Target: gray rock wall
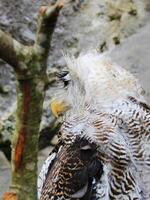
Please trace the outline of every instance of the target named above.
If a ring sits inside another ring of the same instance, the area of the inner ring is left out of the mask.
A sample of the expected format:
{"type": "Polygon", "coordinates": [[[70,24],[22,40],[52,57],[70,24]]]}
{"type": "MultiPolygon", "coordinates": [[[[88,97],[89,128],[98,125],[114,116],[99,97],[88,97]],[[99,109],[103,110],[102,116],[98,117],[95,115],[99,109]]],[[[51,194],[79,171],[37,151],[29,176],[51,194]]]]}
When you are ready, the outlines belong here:
{"type": "MultiPolygon", "coordinates": [[[[134,53],[131,59],[130,55],[130,62],[128,62],[129,58],[125,56],[125,52],[128,48],[128,52],[133,53],[134,46],[139,43],[136,39],[133,45],[131,47],[130,42],[123,47],[122,44],[126,43],[127,38],[130,38],[131,36],[140,32],[142,27],[146,26],[150,17],[149,13],[150,9],[149,0],[142,1],[140,0],[92,0],[70,0],[65,6],[58,20],[58,23],[54,34],[51,47],[52,46],[49,59],[49,70],[53,67],[64,67],[65,63],[62,55],[62,51],[68,51],[77,56],[81,51],[85,51],[91,49],[98,49],[101,51],[109,50],[118,46],[119,50],[116,50],[116,57],[121,57],[124,62],[119,63],[122,65],[127,64],[127,68],[133,72],[140,75],[138,77],[143,80],[142,82],[146,90],[148,96],[149,92],[148,79],[149,73],[147,73],[148,63],[147,57],[143,52],[140,62],[136,59],[137,53],[137,49],[134,53]],[[145,73],[141,75],[140,71],[145,73]]],[[[47,4],[48,0],[31,0],[33,1],[25,0],[0,0],[0,27],[11,34],[17,39],[25,44],[33,44],[36,28],[36,18],[38,9],[40,5],[47,4]]],[[[13,125],[10,129],[13,129],[14,119],[10,116],[14,113],[16,104],[15,85],[15,80],[13,70],[1,60],[0,62],[0,118],[0,132],[8,132],[6,127],[3,126],[3,122],[9,118],[9,126],[13,125]]],[[[142,45],[142,49],[148,48],[148,40],[147,42],[142,34],[138,38],[138,39],[142,45]]],[[[46,117],[43,118],[44,120],[43,124],[47,124],[46,118],[50,116],[50,113],[47,108],[48,103],[45,103],[46,117]]],[[[51,95],[49,91],[47,93],[47,99],[49,99],[51,95]]]]}
{"type": "MultiPolygon", "coordinates": [[[[49,70],[53,67],[64,67],[65,63],[62,55],[62,51],[68,51],[77,56],[82,51],[93,49],[98,49],[102,51],[112,50],[112,56],[119,64],[124,66],[138,76],[147,92],[147,96],[149,101],[149,67],[149,28],[148,22],[150,18],[150,5],[149,0],[101,0],[70,0],[65,6],[58,20],[58,23],[54,34],[51,47],[52,46],[49,59],[49,70]]],[[[36,28],[36,18],[38,9],[40,5],[46,4],[50,1],[42,0],[0,0],[0,27],[7,32],[13,35],[13,37],[25,44],[33,44],[36,28]]],[[[4,137],[7,141],[7,134],[13,130],[14,119],[12,116],[15,110],[16,103],[15,90],[15,80],[13,70],[6,64],[0,60],[0,132],[3,132],[4,137]],[[3,122],[6,119],[5,126],[3,122]]],[[[47,99],[49,99],[51,95],[49,91],[47,93],[47,99]]],[[[47,117],[49,118],[51,112],[47,111],[47,117]]],[[[47,110],[48,103],[45,103],[45,110],[47,110]]],[[[45,116],[44,123],[48,123],[45,116]]]]}
{"type": "MultiPolygon", "coordinates": [[[[138,77],[146,91],[146,97],[149,103],[150,101],[150,86],[149,82],[150,76],[150,33],[150,0],[90,0],[68,0],[63,10],[60,15],[53,37],[48,65],[49,65],[48,71],[53,67],[64,67],[65,63],[62,55],[62,51],[68,51],[77,56],[82,51],[93,49],[99,49],[101,52],[109,50],[111,56],[115,61],[129,70],[138,77]]],[[[33,44],[36,28],[36,18],[38,9],[40,5],[48,4],[49,0],[0,0],[0,27],[7,32],[13,35],[13,37],[25,44],[33,44]]],[[[6,141],[10,140],[10,136],[14,128],[14,115],[16,103],[15,88],[15,80],[13,70],[6,64],[0,60],[0,140],[0,145],[6,141]]],[[[42,124],[44,128],[50,124],[50,112],[48,106],[49,98],[53,95],[49,89],[46,96],[44,112],[42,124]]],[[[6,170],[3,178],[6,178],[6,183],[7,189],[10,176],[9,171],[6,164],[6,170]]],[[[0,168],[0,180],[4,170],[0,168]]],[[[5,189],[0,186],[0,195],[5,189]]],[[[48,154],[42,154],[42,158],[40,154],[40,160],[42,159],[48,154]]],[[[3,154],[0,159],[4,161],[3,154]]]]}
{"type": "MultiPolygon", "coordinates": [[[[49,59],[49,69],[52,67],[59,67],[66,66],[62,55],[62,51],[68,51],[76,55],[81,51],[85,51],[91,49],[98,49],[101,51],[106,51],[125,41],[129,37],[139,31],[141,27],[145,26],[150,18],[149,15],[149,0],[142,1],[140,0],[92,0],[70,0],[65,6],[59,18],[52,42],[52,47],[49,59]]],[[[7,32],[11,33],[14,37],[25,44],[33,44],[36,28],[36,17],[39,6],[46,4],[49,0],[0,0],[0,27],[7,32]]],[[[8,117],[15,109],[15,83],[12,69],[1,61],[0,64],[5,67],[0,67],[0,117],[4,119],[8,117]]]]}

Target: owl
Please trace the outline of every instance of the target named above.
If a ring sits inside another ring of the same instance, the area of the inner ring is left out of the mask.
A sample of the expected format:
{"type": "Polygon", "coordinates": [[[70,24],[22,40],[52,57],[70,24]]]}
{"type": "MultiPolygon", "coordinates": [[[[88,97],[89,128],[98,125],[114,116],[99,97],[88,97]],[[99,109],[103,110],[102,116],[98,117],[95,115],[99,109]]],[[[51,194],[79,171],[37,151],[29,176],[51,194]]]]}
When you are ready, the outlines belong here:
{"type": "Polygon", "coordinates": [[[52,112],[57,116],[63,113],[63,122],[60,129],[62,145],[57,152],[51,154],[45,164],[40,175],[39,194],[41,200],[62,199],[81,199],[88,195],[85,199],[98,200],[150,200],[150,109],[146,103],[143,94],[143,90],[137,79],[129,72],[111,61],[107,54],[100,54],[96,52],[89,52],[84,54],[80,54],[77,58],[70,56],[65,56],[66,62],[69,69],[60,76],[64,86],[55,96],[51,103],[52,112]],[[85,167],[86,181],[82,177],[80,182],[80,178],[73,171],[75,165],[79,169],[78,173],[83,175],[82,171],[85,167]],[[67,177],[62,184],[61,173],[65,173],[67,177]],[[54,181],[60,186],[58,193],[56,184],[49,184],[54,181]],[[51,195],[46,188],[55,191],[51,195]],[[84,160],[87,153],[87,149],[89,149],[88,153],[92,153],[84,160]],[[86,146],[81,144],[86,141],[86,146]],[[49,198],[44,198],[48,194],[49,198]],[[55,192],[60,195],[54,195],[55,192]],[[65,164],[61,165],[62,161],[65,164]]]}

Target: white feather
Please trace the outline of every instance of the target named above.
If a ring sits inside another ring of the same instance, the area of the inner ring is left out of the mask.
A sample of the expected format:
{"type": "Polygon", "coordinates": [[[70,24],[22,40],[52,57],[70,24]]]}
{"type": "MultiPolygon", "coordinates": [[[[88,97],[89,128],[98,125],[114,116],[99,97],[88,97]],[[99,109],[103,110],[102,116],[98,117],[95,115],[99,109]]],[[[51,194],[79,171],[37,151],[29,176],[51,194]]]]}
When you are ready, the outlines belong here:
{"type": "Polygon", "coordinates": [[[81,108],[81,104],[91,105],[92,103],[92,108],[100,106],[109,104],[117,99],[121,97],[125,98],[128,96],[132,96],[138,99],[143,101],[143,97],[142,94],[143,90],[141,86],[136,79],[132,74],[116,64],[112,62],[110,58],[105,54],[100,54],[96,52],[89,52],[91,53],[82,54],[77,58],[69,56],[65,56],[65,57],[71,78],[72,81],[68,89],[66,97],[68,102],[76,109],[81,108]]]}

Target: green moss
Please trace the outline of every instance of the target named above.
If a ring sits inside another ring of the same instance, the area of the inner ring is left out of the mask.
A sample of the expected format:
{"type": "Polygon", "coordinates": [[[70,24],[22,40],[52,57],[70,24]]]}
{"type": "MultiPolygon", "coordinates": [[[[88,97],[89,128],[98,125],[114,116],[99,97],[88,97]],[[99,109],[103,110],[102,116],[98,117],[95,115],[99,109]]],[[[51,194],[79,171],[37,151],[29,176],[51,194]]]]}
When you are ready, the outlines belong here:
{"type": "MultiPolygon", "coordinates": [[[[44,98],[44,92],[40,93],[41,92],[37,92],[37,84],[44,80],[42,73],[40,78],[35,75],[37,74],[33,74],[33,78],[28,79],[20,80],[17,81],[17,100],[16,125],[16,129],[13,136],[13,143],[12,147],[14,152],[12,156],[13,159],[15,156],[15,152],[16,146],[19,136],[20,130],[22,130],[22,126],[23,126],[25,122],[25,128],[24,130],[26,134],[25,136],[25,140],[23,153],[21,162],[21,166],[14,171],[13,174],[12,179],[13,185],[17,188],[15,189],[20,188],[17,192],[19,200],[24,200],[26,195],[26,200],[36,200],[37,198],[36,186],[37,176],[37,160],[38,148],[39,128],[42,115],[42,111],[44,98]],[[28,194],[25,192],[28,191],[28,194]]],[[[15,163],[13,163],[13,167],[15,170],[15,163]]]]}

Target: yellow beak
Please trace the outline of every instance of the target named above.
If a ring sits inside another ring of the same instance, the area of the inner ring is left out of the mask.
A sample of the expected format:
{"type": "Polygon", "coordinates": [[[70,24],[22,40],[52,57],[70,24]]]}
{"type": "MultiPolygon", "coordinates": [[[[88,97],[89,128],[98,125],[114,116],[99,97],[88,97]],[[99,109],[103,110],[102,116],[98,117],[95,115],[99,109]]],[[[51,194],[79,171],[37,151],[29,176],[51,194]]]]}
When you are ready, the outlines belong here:
{"type": "Polygon", "coordinates": [[[57,100],[53,100],[50,104],[50,107],[53,114],[56,118],[58,118],[60,114],[61,114],[67,110],[67,107],[64,102],[61,102],[57,100]]]}

